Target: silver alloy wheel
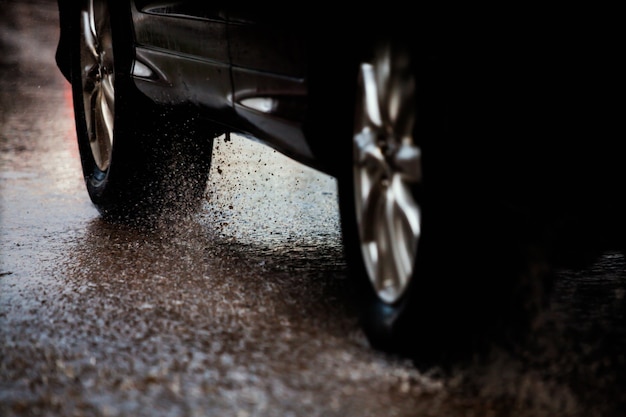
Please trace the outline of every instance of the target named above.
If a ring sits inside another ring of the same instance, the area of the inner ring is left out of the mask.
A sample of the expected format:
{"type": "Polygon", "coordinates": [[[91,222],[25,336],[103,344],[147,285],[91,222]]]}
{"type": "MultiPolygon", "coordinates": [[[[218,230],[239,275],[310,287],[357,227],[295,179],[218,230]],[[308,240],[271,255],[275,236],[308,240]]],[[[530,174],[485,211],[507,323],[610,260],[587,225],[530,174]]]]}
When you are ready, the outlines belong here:
{"type": "Polygon", "coordinates": [[[395,50],[391,44],[384,44],[377,50],[371,63],[363,63],[360,68],[354,137],[354,166],[355,204],[360,236],[362,253],[369,278],[378,297],[386,303],[393,303],[403,296],[413,275],[418,242],[420,237],[421,212],[412,190],[421,180],[421,151],[414,141],[413,132],[416,114],[414,98],[415,80],[410,67],[409,56],[400,50],[395,50]]]}
{"type": "Polygon", "coordinates": [[[113,140],[115,105],[114,83],[115,75],[110,17],[108,6],[105,1],[93,0],[85,0],[81,9],[80,36],[80,57],[83,100],[86,122],[86,126],[94,160],[100,170],[105,170],[109,167],[111,151],[113,140]]]}

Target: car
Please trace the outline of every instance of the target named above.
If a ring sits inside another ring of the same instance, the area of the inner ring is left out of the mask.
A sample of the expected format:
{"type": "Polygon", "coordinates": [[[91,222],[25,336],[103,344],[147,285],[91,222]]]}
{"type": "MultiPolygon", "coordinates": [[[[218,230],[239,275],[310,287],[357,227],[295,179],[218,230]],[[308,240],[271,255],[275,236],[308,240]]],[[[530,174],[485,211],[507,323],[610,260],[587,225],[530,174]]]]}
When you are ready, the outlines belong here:
{"type": "Polygon", "coordinates": [[[556,233],[572,207],[599,208],[594,200],[575,197],[598,191],[598,180],[623,175],[607,168],[620,165],[603,162],[607,154],[574,145],[566,131],[589,132],[590,123],[585,125],[578,106],[590,90],[584,82],[570,88],[578,73],[563,76],[577,55],[555,53],[551,25],[521,18],[492,19],[482,12],[418,6],[410,12],[396,2],[374,8],[339,8],[329,4],[248,2],[59,0],[60,34],[55,62],[72,87],[79,152],[88,195],[103,217],[109,221],[148,222],[179,211],[197,209],[203,197],[209,173],[214,138],[233,133],[259,141],[301,163],[337,178],[342,235],[350,272],[352,294],[365,333],[374,349],[428,361],[453,357],[494,341],[506,343],[528,334],[550,294],[556,233]],[[592,161],[594,170],[578,167],[592,161]]]}

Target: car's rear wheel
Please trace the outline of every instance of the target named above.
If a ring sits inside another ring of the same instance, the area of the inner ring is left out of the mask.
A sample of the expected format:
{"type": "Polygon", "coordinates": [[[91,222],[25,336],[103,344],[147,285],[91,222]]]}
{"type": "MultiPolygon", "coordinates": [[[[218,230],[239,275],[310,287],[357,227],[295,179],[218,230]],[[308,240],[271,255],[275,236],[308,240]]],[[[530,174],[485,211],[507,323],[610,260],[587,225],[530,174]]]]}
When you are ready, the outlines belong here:
{"type": "Polygon", "coordinates": [[[78,142],[86,185],[92,202],[105,217],[131,221],[155,219],[164,213],[195,207],[203,197],[211,160],[212,140],[218,133],[211,129],[200,132],[192,112],[184,112],[157,106],[138,91],[133,83],[131,74],[133,62],[132,31],[128,6],[102,0],[82,0],[74,12],[74,44],[71,76],[78,142]]]}
{"type": "Polygon", "coordinates": [[[410,356],[425,362],[466,355],[495,337],[503,340],[528,328],[544,300],[544,280],[549,273],[541,248],[534,245],[535,234],[525,228],[523,216],[488,198],[489,184],[475,184],[469,190],[463,176],[471,173],[464,170],[480,162],[472,159],[472,148],[465,143],[458,150],[445,135],[444,100],[439,96],[437,60],[426,57],[419,63],[411,61],[416,57],[409,51],[389,42],[382,44],[360,65],[356,98],[351,171],[339,177],[339,192],[344,240],[363,328],[371,344],[378,349],[410,356]],[[450,161],[462,161],[457,166],[450,161]]]}

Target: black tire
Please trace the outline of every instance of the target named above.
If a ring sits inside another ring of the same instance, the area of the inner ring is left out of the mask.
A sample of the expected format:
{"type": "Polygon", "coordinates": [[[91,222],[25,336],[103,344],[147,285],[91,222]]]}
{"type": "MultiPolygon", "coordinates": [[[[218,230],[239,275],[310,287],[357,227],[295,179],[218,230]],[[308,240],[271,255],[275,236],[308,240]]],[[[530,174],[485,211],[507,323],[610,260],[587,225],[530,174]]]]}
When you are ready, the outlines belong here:
{"type": "Polygon", "coordinates": [[[212,128],[201,130],[193,111],[158,106],[139,92],[132,80],[133,38],[130,11],[122,2],[99,0],[81,0],[72,12],[72,66],[71,77],[78,143],[84,177],[91,201],[105,218],[133,222],[153,221],[166,214],[195,209],[203,197],[210,167],[213,139],[219,132],[212,128]]]}
{"type": "Polygon", "coordinates": [[[527,334],[545,303],[551,280],[551,272],[540,228],[534,228],[524,212],[513,209],[494,195],[499,184],[489,182],[485,175],[483,184],[466,183],[468,170],[480,165],[479,160],[471,157],[475,144],[451,140],[447,129],[444,69],[439,59],[424,57],[416,63],[412,52],[386,42],[361,64],[357,91],[353,162],[352,169],[338,178],[343,237],[363,329],[372,346],[383,351],[410,357],[423,364],[441,363],[469,357],[486,349],[495,341],[505,343],[520,341],[527,334]],[[370,99],[379,106],[364,105],[370,99]]]}

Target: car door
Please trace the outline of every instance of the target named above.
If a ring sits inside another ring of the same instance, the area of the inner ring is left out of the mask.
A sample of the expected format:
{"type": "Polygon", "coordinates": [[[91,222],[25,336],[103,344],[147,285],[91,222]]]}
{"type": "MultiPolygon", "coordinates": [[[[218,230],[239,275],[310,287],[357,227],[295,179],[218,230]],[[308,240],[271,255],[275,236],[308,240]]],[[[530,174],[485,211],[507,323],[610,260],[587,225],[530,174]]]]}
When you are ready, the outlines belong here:
{"type": "Polygon", "coordinates": [[[276,14],[275,9],[266,4],[260,4],[253,6],[241,7],[241,1],[234,1],[229,3],[227,10],[228,23],[227,28],[233,85],[233,103],[237,116],[247,124],[247,129],[270,145],[299,160],[311,159],[311,152],[304,140],[301,129],[306,112],[306,87],[307,56],[306,39],[303,32],[299,30],[290,14],[276,14]]]}
{"type": "Polygon", "coordinates": [[[132,8],[136,47],[136,61],[133,73],[139,88],[158,102],[174,104],[189,102],[214,110],[220,110],[221,118],[232,111],[232,93],[230,76],[225,14],[221,2],[174,1],[168,2],[145,0],[134,0],[132,8]]]}

